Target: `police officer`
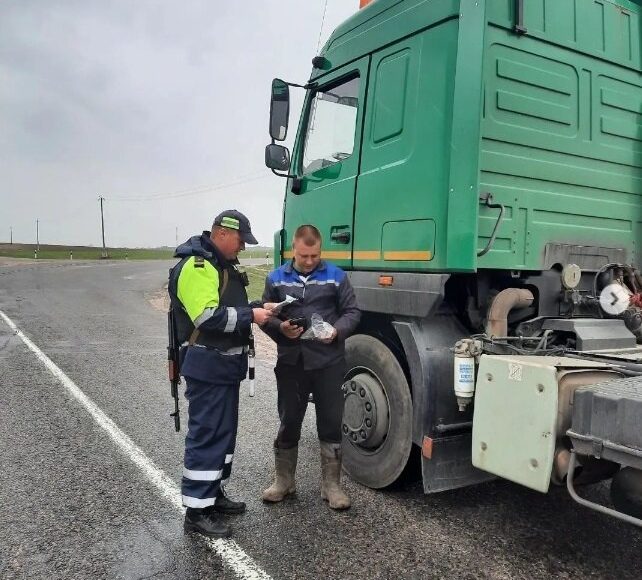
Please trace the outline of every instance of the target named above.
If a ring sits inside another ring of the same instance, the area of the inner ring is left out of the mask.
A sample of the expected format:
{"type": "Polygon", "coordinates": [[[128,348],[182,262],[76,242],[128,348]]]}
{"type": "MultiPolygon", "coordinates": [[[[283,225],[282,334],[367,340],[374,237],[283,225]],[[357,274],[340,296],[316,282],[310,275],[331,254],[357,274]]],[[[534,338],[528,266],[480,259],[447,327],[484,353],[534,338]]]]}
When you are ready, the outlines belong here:
{"type": "Polygon", "coordinates": [[[220,520],[220,514],[239,514],[245,511],[245,503],[229,499],[223,487],[230,477],[238,424],[239,387],[247,372],[247,350],[252,322],[263,325],[272,313],[257,303],[249,304],[246,291],[247,276],[238,269],[238,253],[248,244],[257,244],[246,216],[235,210],[227,210],[216,216],[211,231],[191,238],[176,249],[175,256],[182,260],[170,271],[168,288],[175,314],[178,336],[181,343],[181,374],[185,377],[189,419],[185,447],[184,466],[182,482],[182,500],[187,509],[184,524],[185,532],[196,532],[212,537],[228,537],[231,533],[230,526],[220,520]]]}

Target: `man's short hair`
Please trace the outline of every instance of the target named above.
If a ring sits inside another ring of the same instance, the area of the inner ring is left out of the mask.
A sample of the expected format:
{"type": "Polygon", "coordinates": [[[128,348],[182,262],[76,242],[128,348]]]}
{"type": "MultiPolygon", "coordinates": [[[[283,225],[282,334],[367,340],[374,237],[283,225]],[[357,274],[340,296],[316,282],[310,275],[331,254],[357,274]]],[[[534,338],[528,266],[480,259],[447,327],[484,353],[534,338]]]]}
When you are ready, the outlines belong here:
{"type": "Polygon", "coordinates": [[[299,226],[296,230],[293,236],[293,243],[298,240],[302,240],[306,246],[312,246],[323,241],[320,233],[318,229],[314,226],[310,224],[305,224],[299,226]]]}

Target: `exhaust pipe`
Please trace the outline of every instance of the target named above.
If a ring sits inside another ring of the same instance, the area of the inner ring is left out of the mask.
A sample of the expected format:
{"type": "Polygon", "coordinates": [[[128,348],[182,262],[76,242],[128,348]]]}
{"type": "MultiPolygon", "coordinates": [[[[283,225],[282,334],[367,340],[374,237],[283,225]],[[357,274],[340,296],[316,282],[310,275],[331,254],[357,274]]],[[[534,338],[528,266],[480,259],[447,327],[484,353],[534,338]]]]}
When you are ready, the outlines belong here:
{"type": "Polygon", "coordinates": [[[507,318],[510,311],[516,308],[525,308],[531,306],[534,300],[534,296],[530,290],[515,288],[509,288],[502,291],[493,299],[488,314],[488,318],[486,328],[486,334],[489,336],[504,337],[508,335],[508,327],[507,318]]]}

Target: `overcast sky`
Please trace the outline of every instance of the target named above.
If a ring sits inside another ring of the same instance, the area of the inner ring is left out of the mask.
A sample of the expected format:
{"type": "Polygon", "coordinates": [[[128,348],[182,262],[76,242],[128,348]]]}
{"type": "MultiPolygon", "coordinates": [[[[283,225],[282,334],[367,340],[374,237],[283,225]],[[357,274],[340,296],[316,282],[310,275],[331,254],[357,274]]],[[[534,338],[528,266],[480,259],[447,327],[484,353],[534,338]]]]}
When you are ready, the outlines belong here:
{"type": "MultiPolygon", "coordinates": [[[[7,241],[12,226],[14,242],[35,243],[36,218],[40,220],[40,243],[101,244],[98,196],[104,196],[107,246],[147,246],[174,245],[177,226],[179,241],[210,226],[213,217],[221,210],[233,206],[247,214],[260,244],[272,245],[273,231],[280,227],[284,181],[272,175],[264,166],[264,147],[268,140],[269,88],[274,75],[295,82],[304,82],[310,74],[312,57],[316,54],[325,0],[250,0],[226,2],[207,0],[4,0],[0,6],[0,242],[7,241]],[[179,193],[202,190],[193,196],[179,193]]],[[[320,42],[324,43],[334,27],[358,9],[358,0],[329,0],[320,42]]],[[[295,127],[299,108],[292,112],[291,126],[295,127]]]]}

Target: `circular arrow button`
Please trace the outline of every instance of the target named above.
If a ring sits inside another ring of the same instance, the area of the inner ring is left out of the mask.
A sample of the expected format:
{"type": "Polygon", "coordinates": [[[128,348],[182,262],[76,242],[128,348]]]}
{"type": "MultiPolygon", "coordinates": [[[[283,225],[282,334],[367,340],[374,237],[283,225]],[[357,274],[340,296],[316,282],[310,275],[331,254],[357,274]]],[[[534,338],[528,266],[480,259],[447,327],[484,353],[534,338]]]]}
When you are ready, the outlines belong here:
{"type": "Polygon", "coordinates": [[[630,295],[622,285],[615,283],[613,283],[608,285],[601,291],[599,300],[601,308],[608,314],[613,315],[617,315],[621,314],[629,307],[630,301],[630,295]]]}

